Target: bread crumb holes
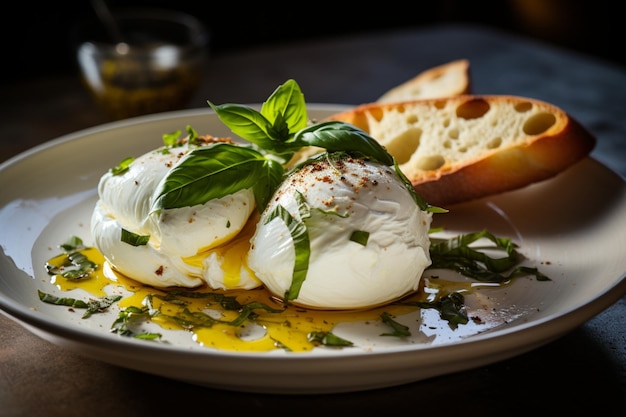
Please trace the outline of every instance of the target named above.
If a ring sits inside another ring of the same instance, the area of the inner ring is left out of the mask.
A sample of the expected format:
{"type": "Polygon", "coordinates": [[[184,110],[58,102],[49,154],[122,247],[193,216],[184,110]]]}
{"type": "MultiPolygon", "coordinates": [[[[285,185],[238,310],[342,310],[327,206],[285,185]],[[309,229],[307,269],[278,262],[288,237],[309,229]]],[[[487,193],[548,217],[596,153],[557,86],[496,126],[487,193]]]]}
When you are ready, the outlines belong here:
{"type": "Polygon", "coordinates": [[[526,101],[524,102],[523,102],[515,104],[514,108],[517,112],[522,113],[524,113],[531,110],[533,106],[531,102],[526,101]]]}
{"type": "Polygon", "coordinates": [[[487,148],[490,149],[495,149],[499,148],[502,144],[502,138],[500,137],[494,137],[496,138],[492,138],[487,144],[487,148]]]}
{"type": "Polygon", "coordinates": [[[476,119],[482,117],[490,110],[490,106],[488,102],[483,99],[472,99],[458,106],[456,110],[456,113],[459,118],[468,119],[476,119]]]}
{"type": "Polygon", "coordinates": [[[439,155],[431,155],[420,158],[417,162],[416,167],[419,169],[428,171],[431,170],[437,170],[445,164],[445,160],[443,156],[439,155]]]}
{"type": "Polygon", "coordinates": [[[556,118],[553,114],[545,112],[541,112],[534,115],[529,118],[525,123],[523,127],[524,133],[530,135],[538,135],[543,133],[555,124],[556,118]]]}
{"type": "Polygon", "coordinates": [[[416,151],[420,144],[422,134],[422,130],[416,127],[414,127],[406,130],[392,140],[385,144],[387,150],[397,161],[400,164],[406,163],[416,151]]]}
{"type": "Polygon", "coordinates": [[[418,122],[419,120],[417,115],[413,114],[407,114],[405,119],[408,125],[413,124],[414,124],[418,122]]]}

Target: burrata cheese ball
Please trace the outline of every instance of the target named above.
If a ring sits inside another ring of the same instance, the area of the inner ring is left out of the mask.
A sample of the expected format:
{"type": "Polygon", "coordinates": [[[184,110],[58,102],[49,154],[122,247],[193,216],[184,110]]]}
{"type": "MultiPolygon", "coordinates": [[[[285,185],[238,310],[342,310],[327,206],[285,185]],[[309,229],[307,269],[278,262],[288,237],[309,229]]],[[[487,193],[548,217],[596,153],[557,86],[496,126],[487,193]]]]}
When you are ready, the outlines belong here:
{"type": "Polygon", "coordinates": [[[275,213],[277,206],[282,206],[296,223],[304,223],[310,244],[308,271],[296,298],[289,301],[293,304],[316,309],[361,309],[388,303],[417,290],[424,270],[430,265],[429,236],[432,214],[419,208],[410,192],[393,167],[369,160],[352,158],[346,155],[322,154],[302,167],[290,173],[277,190],[262,214],[251,242],[248,264],[265,286],[277,297],[283,297],[291,289],[297,254],[296,245],[286,221],[275,213]]]}
{"type": "Polygon", "coordinates": [[[135,159],[123,173],[106,172],[101,178],[98,185],[99,198],[92,214],[91,229],[94,243],[114,270],[145,284],[160,287],[177,286],[191,288],[207,284],[214,289],[250,289],[262,285],[245,264],[232,259],[240,251],[240,259],[245,259],[248,248],[247,241],[242,245],[234,240],[246,225],[252,213],[256,212],[254,194],[250,188],[194,206],[163,210],[151,214],[151,206],[160,183],[167,175],[193,148],[187,142],[179,146],[155,149],[135,159]],[[122,240],[123,231],[142,236],[149,236],[148,244],[135,246],[122,240]]]}

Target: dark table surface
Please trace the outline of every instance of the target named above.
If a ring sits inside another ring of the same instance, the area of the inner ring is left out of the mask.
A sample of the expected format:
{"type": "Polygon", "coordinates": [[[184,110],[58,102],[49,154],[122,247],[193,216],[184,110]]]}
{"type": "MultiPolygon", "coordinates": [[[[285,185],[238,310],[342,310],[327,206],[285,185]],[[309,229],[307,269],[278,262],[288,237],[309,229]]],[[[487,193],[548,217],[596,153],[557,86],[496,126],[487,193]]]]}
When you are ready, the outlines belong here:
{"type": "MultiPolygon", "coordinates": [[[[494,416],[553,412],[560,416],[589,414],[626,415],[626,297],[621,297],[615,304],[559,339],[520,356],[480,368],[437,377],[405,385],[364,392],[323,395],[274,395],[233,392],[206,388],[122,368],[86,358],[40,339],[7,317],[0,314],[0,416],[103,416],[239,414],[254,412],[312,415],[366,415],[383,414],[494,416]]],[[[474,94],[512,94],[542,99],[563,108],[599,138],[591,156],[626,178],[626,68],[579,54],[485,28],[465,26],[436,26],[283,45],[266,49],[254,49],[213,57],[205,82],[188,108],[205,108],[207,98],[213,102],[256,103],[265,99],[278,85],[291,77],[299,82],[308,103],[358,104],[372,101],[389,88],[430,67],[463,57],[470,60],[474,94]]],[[[20,83],[3,82],[0,118],[0,161],[52,138],[107,122],[81,86],[76,76],[70,74],[20,83]]]]}

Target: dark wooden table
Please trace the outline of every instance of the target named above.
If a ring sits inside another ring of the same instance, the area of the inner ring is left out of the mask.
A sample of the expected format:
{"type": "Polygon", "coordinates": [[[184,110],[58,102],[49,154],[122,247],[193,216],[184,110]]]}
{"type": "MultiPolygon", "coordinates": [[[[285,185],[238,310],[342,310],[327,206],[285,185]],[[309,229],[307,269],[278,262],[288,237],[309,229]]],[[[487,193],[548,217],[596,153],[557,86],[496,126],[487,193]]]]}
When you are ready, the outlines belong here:
{"type": "MultiPolygon", "coordinates": [[[[489,416],[545,414],[564,415],[626,415],[626,296],[614,305],[558,340],[520,356],[488,366],[392,388],[356,393],[315,396],[287,396],[243,393],[204,388],[113,366],[82,357],[40,339],[7,317],[0,315],[0,416],[69,416],[212,415],[262,413],[317,415],[388,415],[392,414],[489,416]]],[[[377,33],[245,51],[213,57],[205,82],[188,108],[206,107],[207,98],[214,102],[256,103],[266,98],[279,84],[290,78],[297,79],[309,103],[358,104],[374,100],[385,90],[430,67],[459,58],[470,59],[474,93],[513,94],[546,100],[569,112],[597,136],[599,143],[591,155],[622,176],[626,176],[626,69],[582,55],[479,27],[437,26],[405,31],[377,33]]],[[[82,88],[77,77],[71,74],[16,84],[4,81],[0,106],[0,161],[55,137],[107,122],[82,88]]]]}

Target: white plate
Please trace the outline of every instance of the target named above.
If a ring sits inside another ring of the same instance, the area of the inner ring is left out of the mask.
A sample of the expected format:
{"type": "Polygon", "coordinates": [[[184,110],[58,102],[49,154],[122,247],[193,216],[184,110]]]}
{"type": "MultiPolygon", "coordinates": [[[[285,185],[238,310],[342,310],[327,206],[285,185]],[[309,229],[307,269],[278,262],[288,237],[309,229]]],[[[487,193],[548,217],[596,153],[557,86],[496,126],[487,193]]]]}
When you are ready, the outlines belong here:
{"type": "MultiPolygon", "coordinates": [[[[9,160],[0,166],[0,309],[23,326],[43,338],[81,354],[116,365],[207,386],[241,391],[288,394],[346,392],[398,385],[489,364],[531,350],[565,334],[611,305],[626,293],[626,255],[626,187],[623,179],[592,159],[588,158],[555,178],[521,190],[453,207],[450,214],[436,215],[436,222],[457,233],[490,229],[494,234],[514,238],[530,266],[536,266],[553,279],[547,283],[524,277],[505,288],[482,290],[467,303],[485,321],[451,330],[432,314],[417,318],[428,325],[407,341],[378,338],[359,327],[338,330],[351,332],[351,338],[364,338],[361,347],[338,350],[316,350],[306,353],[232,353],[211,350],[172,335],[167,344],[136,340],[109,333],[112,318],[101,314],[84,321],[64,308],[42,304],[36,291],[54,292],[43,266],[70,234],[80,236],[90,245],[89,220],[96,197],[95,188],[101,174],[127,156],[137,156],[158,146],[162,134],[190,125],[203,134],[230,135],[210,110],[194,110],[154,115],[108,124],[59,138],[9,160]]],[[[341,106],[309,105],[310,116],[320,118],[346,108],[341,106]]]]}

